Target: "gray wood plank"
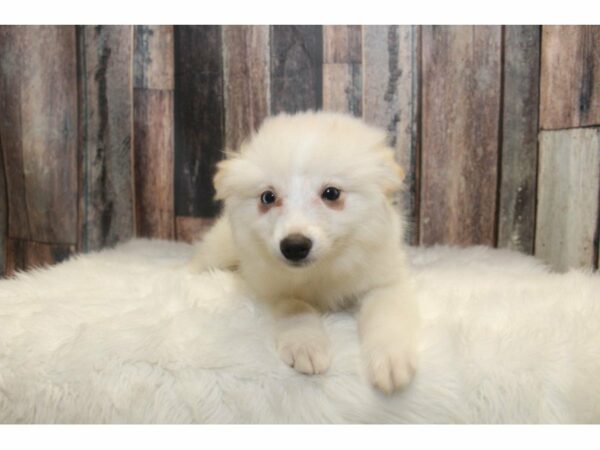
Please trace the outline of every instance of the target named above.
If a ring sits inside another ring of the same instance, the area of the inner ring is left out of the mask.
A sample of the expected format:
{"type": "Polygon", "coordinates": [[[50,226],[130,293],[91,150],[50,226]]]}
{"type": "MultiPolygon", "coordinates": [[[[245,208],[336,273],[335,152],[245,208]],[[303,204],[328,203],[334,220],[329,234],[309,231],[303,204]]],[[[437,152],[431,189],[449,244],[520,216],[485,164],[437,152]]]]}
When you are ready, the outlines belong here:
{"type": "Polygon", "coordinates": [[[6,240],[8,229],[8,208],[6,194],[6,184],[2,152],[2,146],[1,135],[0,137],[0,277],[4,276],[5,268],[6,240]]]}
{"type": "Polygon", "coordinates": [[[405,171],[404,189],[399,199],[407,221],[406,240],[415,245],[418,241],[418,200],[419,114],[419,26],[363,26],[363,102],[362,111],[364,120],[387,130],[391,145],[395,150],[396,158],[405,171]]]}
{"type": "Polygon", "coordinates": [[[134,210],[132,128],[133,124],[132,73],[133,30],[131,26],[83,26],[78,28],[78,39],[80,91],[81,163],[80,222],[81,230],[80,249],[85,251],[97,249],[131,238],[134,234],[135,215],[134,210]]]}
{"type": "Polygon", "coordinates": [[[225,138],[225,146],[230,149],[236,149],[252,132],[256,131],[269,112],[270,101],[269,26],[223,26],[223,62],[224,84],[225,138]]]}
{"type": "Polygon", "coordinates": [[[506,26],[504,34],[504,69],[502,139],[497,245],[531,254],[534,246],[537,159],[539,87],[540,26],[506,26]]]}
{"type": "Polygon", "coordinates": [[[155,25],[140,25],[134,27],[134,42],[135,42],[133,62],[134,66],[134,87],[137,88],[174,90],[174,69],[173,71],[174,56],[173,26],[155,25]]]}
{"type": "Polygon", "coordinates": [[[270,56],[271,76],[271,110],[274,114],[281,112],[292,112],[321,109],[322,105],[322,89],[323,41],[322,26],[271,26],[271,52],[270,56]]]}
{"type": "Polygon", "coordinates": [[[501,70],[501,26],[426,26],[422,28],[423,62],[422,156],[420,212],[420,243],[428,245],[439,243],[466,245],[477,244],[494,245],[496,238],[496,203],[501,70]]]}
{"type": "Polygon", "coordinates": [[[535,248],[535,254],[557,270],[562,271],[572,267],[592,267],[597,263],[598,253],[598,228],[600,177],[600,129],[586,128],[554,131],[544,131],[540,133],[537,218],[535,248]]]}

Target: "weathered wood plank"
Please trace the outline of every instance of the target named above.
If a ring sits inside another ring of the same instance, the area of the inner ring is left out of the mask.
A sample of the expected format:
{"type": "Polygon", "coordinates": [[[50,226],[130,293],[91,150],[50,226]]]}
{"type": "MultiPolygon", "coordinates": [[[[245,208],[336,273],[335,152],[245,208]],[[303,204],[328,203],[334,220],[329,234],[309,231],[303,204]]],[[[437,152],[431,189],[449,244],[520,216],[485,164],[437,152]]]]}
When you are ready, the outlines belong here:
{"type": "Polygon", "coordinates": [[[252,132],[257,130],[264,119],[269,113],[270,100],[269,43],[269,26],[223,26],[223,54],[225,130],[225,147],[235,150],[252,132]]]}
{"type": "Polygon", "coordinates": [[[322,26],[271,26],[271,52],[270,56],[271,76],[271,110],[274,114],[281,112],[294,112],[312,109],[316,110],[322,108],[322,91],[323,39],[322,26]]]}
{"type": "Polygon", "coordinates": [[[58,263],[68,259],[69,256],[75,252],[75,245],[59,244],[48,244],[9,238],[7,241],[6,276],[10,276],[19,271],[23,271],[35,268],[58,263]]]}
{"type": "Polygon", "coordinates": [[[131,26],[83,26],[78,28],[78,42],[80,89],[81,177],[80,200],[80,249],[85,251],[98,249],[132,237],[134,233],[134,210],[132,129],[133,111],[132,88],[132,66],[133,31],[131,26]]]}
{"type": "Polygon", "coordinates": [[[501,166],[501,174],[499,198],[498,231],[497,247],[505,247],[532,254],[534,244],[536,187],[539,86],[540,26],[506,26],[504,33],[504,71],[501,166]]]}
{"type": "Polygon", "coordinates": [[[45,242],[76,243],[77,236],[77,110],[75,28],[71,26],[0,26],[0,54],[2,58],[0,66],[0,132],[2,139],[9,208],[9,235],[14,238],[29,239],[45,242]]]}
{"type": "Polygon", "coordinates": [[[600,78],[600,26],[543,26],[541,68],[541,129],[554,129],[596,125],[600,125],[600,90],[598,86],[600,78]]]}
{"type": "Polygon", "coordinates": [[[423,94],[422,118],[423,134],[420,216],[420,242],[427,245],[441,243],[465,245],[472,244],[495,245],[496,196],[500,100],[501,46],[501,26],[427,26],[422,28],[423,94]]]}
{"type": "Polygon", "coordinates": [[[174,72],[173,68],[174,60],[174,53],[173,26],[149,25],[134,26],[134,39],[135,43],[133,63],[134,65],[134,88],[160,89],[174,90],[174,72]]]}
{"type": "Polygon", "coordinates": [[[365,121],[387,130],[391,146],[395,149],[397,161],[401,164],[405,172],[404,190],[401,194],[401,202],[407,222],[406,240],[413,244],[418,243],[418,229],[419,125],[419,26],[363,26],[363,33],[363,87],[364,91],[362,111],[365,121]]]}
{"type": "Polygon", "coordinates": [[[183,241],[191,243],[201,239],[204,234],[209,230],[215,222],[216,219],[210,219],[191,217],[178,216],[176,219],[176,230],[177,240],[183,241]]]}
{"type": "Polygon", "coordinates": [[[324,50],[323,57],[325,63],[362,63],[362,26],[358,25],[328,25],[323,27],[323,34],[324,50]]]}
{"type": "Polygon", "coordinates": [[[208,218],[217,215],[220,206],[214,199],[214,188],[212,182],[216,163],[221,159],[224,146],[224,124],[221,29],[217,26],[176,26],[175,31],[175,206],[176,215],[208,218]]]}
{"type": "Polygon", "coordinates": [[[175,237],[174,195],[173,187],[174,179],[174,168],[173,92],[168,90],[134,89],[135,114],[134,125],[135,183],[136,197],[136,230],[138,236],[167,239],[171,239],[175,237]]]}
{"type": "Polygon", "coordinates": [[[554,268],[561,271],[573,267],[593,267],[598,257],[598,225],[600,181],[600,129],[587,128],[555,131],[544,131],[540,133],[540,144],[538,186],[538,198],[535,247],[535,254],[554,268]]]}
{"type": "Polygon", "coordinates": [[[4,276],[5,268],[6,238],[8,230],[8,216],[6,192],[6,184],[4,172],[3,156],[1,136],[0,137],[0,277],[4,276]]]}

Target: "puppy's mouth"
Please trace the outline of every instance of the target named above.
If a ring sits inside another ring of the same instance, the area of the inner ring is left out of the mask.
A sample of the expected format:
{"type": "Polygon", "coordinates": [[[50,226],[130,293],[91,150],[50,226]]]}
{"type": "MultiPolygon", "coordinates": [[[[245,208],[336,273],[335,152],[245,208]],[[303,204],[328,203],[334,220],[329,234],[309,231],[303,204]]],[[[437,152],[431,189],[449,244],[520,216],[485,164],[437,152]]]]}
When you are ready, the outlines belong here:
{"type": "Polygon", "coordinates": [[[313,264],[315,260],[311,258],[298,261],[293,261],[283,258],[282,259],[286,266],[294,268],[301,268],[309,266],[313,264]]]}

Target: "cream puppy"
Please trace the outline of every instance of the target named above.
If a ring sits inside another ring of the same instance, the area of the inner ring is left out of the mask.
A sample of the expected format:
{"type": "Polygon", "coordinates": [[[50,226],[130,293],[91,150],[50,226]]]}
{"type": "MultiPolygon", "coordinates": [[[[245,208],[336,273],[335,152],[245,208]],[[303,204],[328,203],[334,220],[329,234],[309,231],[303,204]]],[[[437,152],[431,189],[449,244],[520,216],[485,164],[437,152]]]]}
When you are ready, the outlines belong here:
{"type": "Polygon", "coordinates": [[[402,220],[392,204],[392,196],[401,186],[401,172],[386,141],[385,133],[349,116],[334,113],[308,112],[294,115],[281,115],[267,119],[255,135],[219,164],[214,181],[218,199],[224,200],[224,214],[203,239],[191,264],[194,271],[237,266],[240,274],[256,297],[271,305],[275,318],[275,336],[277,348],[283,361],[300,372],[308,374],[323,373],[329,366],[331,357],[328,338],[318,313],[358,304],[358,329],[368,376],[374,386],[388,393],[409,383],[415,371],[419,321],[402,244],[402,220]]]}

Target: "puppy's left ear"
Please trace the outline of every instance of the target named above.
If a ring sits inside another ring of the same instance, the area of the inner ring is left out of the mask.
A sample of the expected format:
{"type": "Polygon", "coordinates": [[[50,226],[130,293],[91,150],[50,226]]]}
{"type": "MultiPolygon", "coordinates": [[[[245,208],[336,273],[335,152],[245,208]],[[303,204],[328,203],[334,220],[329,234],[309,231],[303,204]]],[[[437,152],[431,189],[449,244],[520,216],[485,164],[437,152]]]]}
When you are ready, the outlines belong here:
{"type": "Polygon", "coordinates": [[[380,180],[384,193],[389,196],[390,196],[402,188],[405,175],[404,171],[395,158],[393,149],[387,146],[379,149],[380,161],[382,173],[380,180]]]}

